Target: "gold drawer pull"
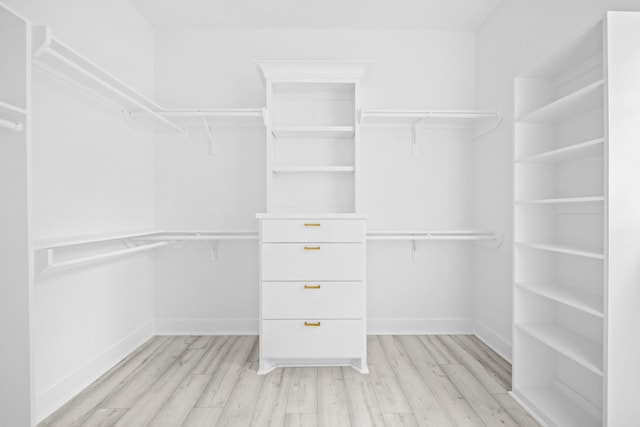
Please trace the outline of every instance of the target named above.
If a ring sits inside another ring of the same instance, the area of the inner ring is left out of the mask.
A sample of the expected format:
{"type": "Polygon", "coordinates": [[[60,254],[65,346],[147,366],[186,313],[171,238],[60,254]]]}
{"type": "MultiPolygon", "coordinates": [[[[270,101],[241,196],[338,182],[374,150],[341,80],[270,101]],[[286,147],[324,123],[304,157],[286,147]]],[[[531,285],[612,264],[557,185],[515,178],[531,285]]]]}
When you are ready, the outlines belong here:
{"type": "Polygon", "coordinates": [[[304,289],[320,289],[321,287],[321,285],[304,285],[304,289]]]}
{"type": "Polygon", "coordinates": [[[321,323],[319,322],[306,322],[305,320],[304,325],[304,326],[311,327],[320,327],[321,323]]]}
{"type": "Polygon", "coordinates": [[[304,226],[307,227],[319,227],[322,225],[319,223],[305,223],[304,226]]]}
{"type": "Polygon", "coordinates": [[[310,247],[306,246],[305,245],[304,250],[320,250],[321,248],[319,246],[315,247],[310,247]]]}

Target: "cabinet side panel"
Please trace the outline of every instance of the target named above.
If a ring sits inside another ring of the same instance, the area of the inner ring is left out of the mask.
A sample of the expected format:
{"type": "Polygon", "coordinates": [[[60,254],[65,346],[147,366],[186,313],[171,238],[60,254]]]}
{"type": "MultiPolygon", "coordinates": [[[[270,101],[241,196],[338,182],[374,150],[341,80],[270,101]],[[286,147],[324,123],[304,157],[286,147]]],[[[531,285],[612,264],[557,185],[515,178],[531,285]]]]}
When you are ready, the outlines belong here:
{"type": "Polygon", "coordinates": [[[640,323],[640,310],[637,305],[640,300],[640,194],[637,187],[640,177],[638,162],[640,155],[640,60],[640,13],[609,12],[607,16],[606,43],[608,93],[607,97],[608,119],[608,195],[609,199],[608,224],[608,256],[607,273],[608,299],[606,307],[608,350],[606,356],[606,424],[611,426],[626,425],[640,417],[640,408],[635,397],[636,386],[640,381],[640,370],[636,369],[640,357],[640,341],[637,336],[637,328],[640,323]]]}
{"type": "Polygon", "coordinates": [[[18,132],[0,127],[0,235],[2,239],[0,246],[0,335],[2,344],[2,362],[0,366],[0,421],[3,425],[24,426],[34,425],[33,402],[31,311],[33,286],[32,265],[32,254],[30,245],[31,195],[30,181],[31,177],[30,104],[30,25],[8,11],[0,4],[0,73],[2,77],[0,85],[0,101],[25,110],[21,112],[0,108],[0,119],[21,123],[24,127],[18,132]]]}

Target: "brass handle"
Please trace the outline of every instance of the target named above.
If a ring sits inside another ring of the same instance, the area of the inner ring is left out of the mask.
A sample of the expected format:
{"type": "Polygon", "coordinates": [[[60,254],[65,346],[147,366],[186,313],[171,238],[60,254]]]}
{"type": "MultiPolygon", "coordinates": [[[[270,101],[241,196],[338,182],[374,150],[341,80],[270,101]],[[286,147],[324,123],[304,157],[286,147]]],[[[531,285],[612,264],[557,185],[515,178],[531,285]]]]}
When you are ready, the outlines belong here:
{"type": "Polygon", "coordinates": [[[321,287],[321,285],[304,285],[304,289],[320,289],[321,287]]]}
{"type": "Polygon", "coordinates": [[[307,227],[319,227],[322,225],[319,223],[305,223],[304,226],[307,227]]]}
{"type": "Polygon", "coordinates": [[[311,327],[318,327],[322,324],[319,322],[306,322],[305,320],[304,325],[304,326],[311,327]]]}
{"type": "Polygon", "coordinates": [[[305,245],[304,250],[320,250],[321,248],[319,246],[315,247],[310,247],[306,246],[305,245]]]}

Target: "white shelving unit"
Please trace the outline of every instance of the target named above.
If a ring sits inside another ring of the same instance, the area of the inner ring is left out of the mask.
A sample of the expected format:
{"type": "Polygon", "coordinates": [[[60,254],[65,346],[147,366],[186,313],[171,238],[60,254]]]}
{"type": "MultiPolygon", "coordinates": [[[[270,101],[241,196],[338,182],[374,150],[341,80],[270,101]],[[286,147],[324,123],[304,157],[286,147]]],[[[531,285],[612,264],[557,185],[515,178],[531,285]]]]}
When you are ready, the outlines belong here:
{"type": "Polygon", "coordinates": [[[548,426],[580,426],[623,425],[639,416],[637,405],[623,397],[634,394],[633,385],[639,380],[637,361],[640,357],[640,346],[631,338],[640,319],[637,303],[640,274],[637,270],[637,257],[640,235],[640,197],[623,189],[640,178],[635,159],[639,153],[636,142],[640,134],[629,118],[638,116],[640,78],[640,63],[625,51],[640,35],[640,13],[609,12],[605,19],[556,55],[523,73],[516,81],[514,232],[514,262],[513,395],[538,419],[548,426]]]}
{"type": "Polygon", "coordinates": [[[353,76],[365,74],[371,63],[354,61],[333,62],[329,61],[260,61],[258,65],[263,81],[267,82],[267,110],[265,122],[267,126],[267,213],[353,213],[358,211],[359,199],[358,187],[359,171],[358,164],[359,124],[356,119],[357,103],[359,86],[353,76]],[[274,76],[283,72],[284,68],[289,68],[285,73],[298,74],[299,78],[279,78],[274,76]],[[313,68],[329,72],[328,77],[319,78],[313,68]]]}
{"type": "Polygon", "coordinates": [[[152,131],[156,125],[160,131],[169,131],[184,135],[187,131],[171,121],[162,114],[163,109],[158,105],[125,83],[59,40],[52,36],[50,29],[45,26],[35,26],[33,30],[33,64],[77,86],[121,110],[128,120],[133,117],[132,113],[137,112],[136,116],[144,115],[150,122],[144,124],[146,131],[152,131]]]}
{"type": "Polygon", "coordinates": [[[361,81],[370,63],[353,61],[262,61],[257,64],[266,88],[267,111],[266,129],[267,213],[257,214],[260,226],[260,363],[259,374],[265,374],[279,366],[350,366],[362,373],[367,373],[366,348],[366,217],[360,213],[359,169],[359,124],[356,119],[361,81]]]}

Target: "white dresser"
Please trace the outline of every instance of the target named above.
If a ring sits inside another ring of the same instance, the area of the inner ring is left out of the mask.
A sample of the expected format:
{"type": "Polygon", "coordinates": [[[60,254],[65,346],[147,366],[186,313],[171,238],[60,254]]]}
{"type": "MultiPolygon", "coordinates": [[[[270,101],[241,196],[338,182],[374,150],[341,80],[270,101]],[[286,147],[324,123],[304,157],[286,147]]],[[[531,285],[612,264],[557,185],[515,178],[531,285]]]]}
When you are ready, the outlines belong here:
{"type": "Polygon", "coordinates": [[[358,117],[360,82],[370,64],[360,61],[260,61],[258,65],[266,90],[266,213],[256,215],[260,222],[260,373],[264,374],[279,366],[352,366],[360,372],[367,372],[366,355],[366,221],[361,212],[359,137],[358,117]]]}
{"type": "Polygon", "coordinates": [[[260,223],[260,316],[260,373],[265,373],[279,366],[352,366],[361,372],[367,372],[366,357],[366,289],[365,285],[366,247],[365,218],[352,214],[334,214],[306,216],[300,215],[262,214],[258,216],[260,223]]]}

